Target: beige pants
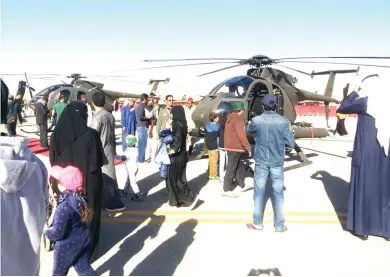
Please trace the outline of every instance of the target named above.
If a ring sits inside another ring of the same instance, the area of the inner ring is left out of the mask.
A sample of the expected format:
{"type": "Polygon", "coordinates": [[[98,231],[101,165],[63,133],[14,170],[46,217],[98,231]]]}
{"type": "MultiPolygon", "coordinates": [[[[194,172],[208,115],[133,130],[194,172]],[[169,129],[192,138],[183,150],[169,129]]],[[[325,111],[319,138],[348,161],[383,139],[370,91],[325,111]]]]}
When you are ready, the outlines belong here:
{"type": "Polygon", "coordinates": [[[208,151],[209,157],[209,177],[217,177],[218,175],[218,161],[219,153],[218,149],[216,150],[208,151]]]}

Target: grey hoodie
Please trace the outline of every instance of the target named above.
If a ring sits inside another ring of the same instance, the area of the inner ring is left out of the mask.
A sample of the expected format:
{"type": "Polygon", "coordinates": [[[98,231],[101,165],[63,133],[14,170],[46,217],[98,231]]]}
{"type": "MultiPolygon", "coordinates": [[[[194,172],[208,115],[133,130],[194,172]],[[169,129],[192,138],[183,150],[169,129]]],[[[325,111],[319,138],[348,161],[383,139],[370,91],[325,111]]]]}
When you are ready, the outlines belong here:
{"type": "Polygon", "coordinates": [[[35,276],[39,275],[40,265],[40,245],[48,207],[47,171],[44,165],[26,146],[28,139],[19,137],[0,137],[0,177],[1,199],[1,275],[35,276]]]}

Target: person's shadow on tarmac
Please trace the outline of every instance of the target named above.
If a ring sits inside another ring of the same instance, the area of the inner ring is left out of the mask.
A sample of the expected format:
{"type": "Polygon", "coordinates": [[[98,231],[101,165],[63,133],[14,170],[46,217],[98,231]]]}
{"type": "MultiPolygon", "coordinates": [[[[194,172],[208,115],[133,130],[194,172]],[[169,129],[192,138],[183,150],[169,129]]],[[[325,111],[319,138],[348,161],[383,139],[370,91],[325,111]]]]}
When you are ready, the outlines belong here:
{"type": "Polygon", "coordinates": [[[348,210],[349,188],[349,183],[339,177],[331,175],[329,172],[321,170],[315,173],[310,177],[313,179],[322,181],[326,192],[333,206],[342,227],[345,231],[345,225],[346,217],[345,212],[346,214],[348,210]]]}
{"type": "Polygon", "coordinates": [[[194,230],[198,223],[198,221],[194,219],[190,219],[180,224],[176,229],[176,234],[167,240],[158,247],[147,257],[143,261],[137,265],[131,273],[130,276],[172,276],[175,272],[177,267],[181,262],[189,246],[193,243],[195,232],[194,230]]]}

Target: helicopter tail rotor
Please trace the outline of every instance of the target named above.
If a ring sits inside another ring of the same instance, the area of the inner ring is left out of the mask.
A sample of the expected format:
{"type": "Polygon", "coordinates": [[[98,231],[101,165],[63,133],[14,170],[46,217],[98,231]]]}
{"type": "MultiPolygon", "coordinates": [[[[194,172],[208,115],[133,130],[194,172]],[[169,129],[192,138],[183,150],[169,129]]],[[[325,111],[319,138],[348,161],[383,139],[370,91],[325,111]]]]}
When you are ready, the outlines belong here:
{"type": "Polygon", "coordinates": [[[34,88],[30,86],[27,75],[26,71],[24,74],[25,76],[27,87],[29,90],[30,95],[30,99],[34,98],[33,97],[33,93],[31,92],[35,92],[35,89],[34,88]]]}

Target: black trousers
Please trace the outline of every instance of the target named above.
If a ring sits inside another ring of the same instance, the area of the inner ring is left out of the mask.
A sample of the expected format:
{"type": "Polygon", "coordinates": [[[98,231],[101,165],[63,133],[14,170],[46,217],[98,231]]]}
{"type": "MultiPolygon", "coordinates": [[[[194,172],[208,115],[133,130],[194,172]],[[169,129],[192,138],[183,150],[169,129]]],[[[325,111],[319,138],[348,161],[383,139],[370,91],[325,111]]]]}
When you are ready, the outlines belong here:
{"type": "Polygon", "coordinates": [[[15,119],[15,122],[7,124],[8,135],[11,136],[16,136],[16,128],[17,122],[15,119]]]}
{"type": "Polygon", "coordinates": [[[17,115],[18,120],[20,125],[22,125],[23,122],[22,111],[20,110],[17,115]]]}
{"type": "Polygon", "coordinates": [[[345,126],[345,119],[337,119],[337,124],[336,128],[334,132],[335,135],[336,131],[340,136],[348,135],[348,133],[345,126]]]}
{"type": "Polygon", "coordinates": [[[235,187],[234,181],[236,177],[237,170],[239,165],[241,156],[243,153],[239,152],[227,151],[227,162],[225,175],[224,180],[223,189],[225,192],[228,191],[233,191],[235,187]]]}
{"type": "Polygon", "coordinates": [[[40,146],[46,148],[48,148],[48,143],[47,132],[48,134],[47,128],[47,124],[41,124],[39,125],[40,139],[40,146]]]}

